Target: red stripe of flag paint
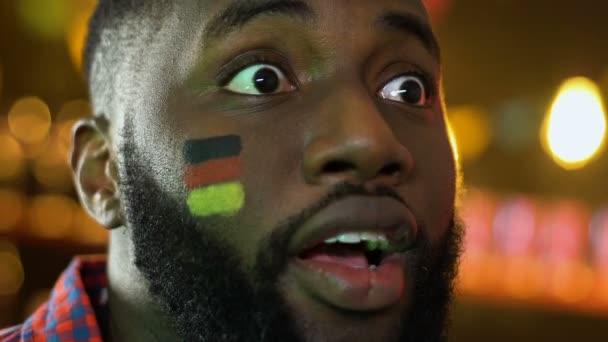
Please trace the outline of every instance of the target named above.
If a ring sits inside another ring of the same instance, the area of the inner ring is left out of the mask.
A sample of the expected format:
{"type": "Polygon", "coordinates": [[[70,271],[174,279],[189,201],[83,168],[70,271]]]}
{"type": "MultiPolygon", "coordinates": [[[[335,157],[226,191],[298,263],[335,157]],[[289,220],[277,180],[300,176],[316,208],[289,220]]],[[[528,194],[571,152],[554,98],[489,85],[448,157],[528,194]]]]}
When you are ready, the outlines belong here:
{"type": "Polygon", "coordinates": [[[237,179],[242,175],[242,165],[240,157],[232,157],[230,158],[214,160],[195,165],[187,165],[185,171],[185,182],[189,190],[208,185],[226,182],[237,179]]]}

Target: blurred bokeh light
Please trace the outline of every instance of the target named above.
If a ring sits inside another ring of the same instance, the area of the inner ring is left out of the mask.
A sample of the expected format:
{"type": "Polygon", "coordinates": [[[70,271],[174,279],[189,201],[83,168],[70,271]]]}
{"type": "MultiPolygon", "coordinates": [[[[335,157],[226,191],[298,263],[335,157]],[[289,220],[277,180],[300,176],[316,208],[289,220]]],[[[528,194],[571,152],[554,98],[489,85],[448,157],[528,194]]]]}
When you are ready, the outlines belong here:
{"type": "Polygon", "coordinates": [[[592,218],[589,228],[589,242],[592,247],[592,259],[596,267],[601,270],[608,272],[608,208],[601,208],[592,218]]]}
{"type": "Polygon", "coordinates": [[[62,195],[52,194],[46,195],[38,195],[32,199],[28,211],[29,233],[38,238],[49,239],[55,240],[68,238],[73,226],[74,215],[79,208],[76,202],[72,199],[62,195]]]}
{"type": "Polygon", "coordinates": [[[42,142],[48,136],[51,125],[51,115],[50,110],[46,103],[39,98],[35,97],[26,97],[16,101],[9,111],[8,116],[8,121],[9,127],[13,135],[22,142],[28,144],[34,144],[42,142]]]}
{"type": "Polygon", "coordinates": [[[491,127],[489,122],[488,115],[482,109],[470,106],[465,107],[457,107],[448,109],[449,120],[450,126],[453,132],[457,147],[459,159],[463,162],[471,161],[479,158],[489,145],[491,137],[490,132],[491,127]]]}
{"type": "Polygon", "coordinates": [[[582,167],[597,154],[604,142],[606,131],[606,119],[601,95],[598,86],[588,78],[579,77],[568,80],[561,86],[549,112],[543,128],[543,141],[557,163],[567,169],[576,169],[582,167]]]}
{"type": "Polygon", "coordinates": [[[23,268],[18,250],[14,244],[8,241],[0,240],[0,296],[4,296],[13,295],[18,292],[22,285],[24,280],[24,273],[23,268]]]}
{"type": "Polygon", "coordinates": [[[0,188],[0,233],[8,233],[17,228],[23,218],[26,207],[26,198],[23,193],[13,190],[0,188]]]}
{"type": "Polygon", "coordinates": [[[59,192],[70,192],[72,189],[72,174],[68,162],[68,152],[71,126],[74,122],[65,122],[60,125],[55,126],[52,137],[44,152],[37,157],[33,162],[33,170],[34,176],[38,182],[48,190],[59,192]]]}
{"type": "Polygon", "coordinates": [[[48,38],[60,38],[63,36],[65,24],[69,16],[69,12],[68,1],[62,0],[20,0],[16,2],[19,15],[22,23],[26,29],[32,33],[48,38]]]}
{"type": "Polygon", "coordinates": [[[2,61],[0,59],[0,101],[2,100],[3,90],[3,80],[4,74],[2,61]]]}
{"type": "Polygon", "coordinates": [[[57,115],[57,122],[74,121],[92,115],[92,111],[90,103],[86,100],[82,99],[77,99],[75,100],[68,101],[62,105],[57,115]]]}
{"type": "Polygon", "coordinates": [[[500,251],[507,256],[517,256],[526,254],[531,252],[531,248],[533,247],[534,237],[538,219],[536,216],[537,211],[533,202],[529,199],[523,196],[519,196],[506,201],[498,208],[493,221],[493,230],[495,243],[500,251]]]}
{"type": "Polygon", "coordinates": [[[74,229],[72,238],[81,243],[89,245],[105,245],[108,241],[109,235],[107,230],[98,223],[83,209],[79,208],[74,214],[73,220],[73,225],[74,229]]]}
{"type": "Polygon", "coordinates": [[[24,168],[24,153],[22,147],[16,139],[8,133],[4,133],[0,130],[0,152],[0,181],[4,181],[14,179],[22,175],[24,168]]]}
{"type": "Polygon", "coordinates": [[[503,150],[513,153],[520,153],[528,148],[537,141],[538,129],[540,122],[535,114],[536,110],[533,105],[523,100],[513,99],[499,106],[496,110],[495,120],[493,124],[493,128],[492,135],[498,146],[503,150]]]}
{"type": "Polygon", "coordinates": [[[82,69],[82,52],[84,48],[88,26],[89,19],[93,12],[97,1],[91,0],[71,0],[73,4],[72,8],[72,13],[67,25],[65,37],[72,62],[77,71],[82,69]]]}
{"type": "Polygon", "coordinates": [[[464,248],[466,252],[463,256],[460,267],[460,276],[459,283],[462,288],[472,292],[483,291],[485,284],[491,283],[491,276],[489,273],[489,261],[493,247],[492,244],[492,233],[490,229],[493,221],[497,199],[485,192],[474,190],[469,190],[463,201],[461,211],[462,219],[466,223],[467,227],[464,243],[464,248]]]}

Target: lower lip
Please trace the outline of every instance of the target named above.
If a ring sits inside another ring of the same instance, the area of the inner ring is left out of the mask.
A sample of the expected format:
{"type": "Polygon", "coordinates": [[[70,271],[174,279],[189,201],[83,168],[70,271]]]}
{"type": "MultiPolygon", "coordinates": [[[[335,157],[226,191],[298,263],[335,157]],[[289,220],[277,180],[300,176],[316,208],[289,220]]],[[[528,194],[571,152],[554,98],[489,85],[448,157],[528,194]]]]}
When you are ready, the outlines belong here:
{"type": "Polygon", "coordinates": [[[327,303],[341,309],[353,311],[374,311],[388,308],[398,304],[404,296],[405,290],[405,256],[401,254],[394,254],[384,259],[380,265],[372,269],[368,268],[356,268],[341,264],[325,261],[296,258],[292,263],[296,270],[295,274],[302,287],[327,303]]]}

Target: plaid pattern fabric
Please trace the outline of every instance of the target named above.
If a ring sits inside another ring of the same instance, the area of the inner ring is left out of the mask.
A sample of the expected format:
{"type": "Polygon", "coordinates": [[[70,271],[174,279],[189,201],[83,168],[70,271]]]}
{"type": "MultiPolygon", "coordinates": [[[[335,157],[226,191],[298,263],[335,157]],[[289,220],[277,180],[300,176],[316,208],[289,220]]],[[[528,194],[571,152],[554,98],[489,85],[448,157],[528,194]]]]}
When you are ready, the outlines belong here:
{"type": "Polygon", "coordinates": [[[107,320],[107,290],[106,259],[102,256],[88,256],[86,257],[76,257],[62,274],[52,290],[49,300],[35,311],[22,325],[6,329],[0,331],[0,342],[57,342],[80,341],[102,342],[106,332],[107,320]]]}

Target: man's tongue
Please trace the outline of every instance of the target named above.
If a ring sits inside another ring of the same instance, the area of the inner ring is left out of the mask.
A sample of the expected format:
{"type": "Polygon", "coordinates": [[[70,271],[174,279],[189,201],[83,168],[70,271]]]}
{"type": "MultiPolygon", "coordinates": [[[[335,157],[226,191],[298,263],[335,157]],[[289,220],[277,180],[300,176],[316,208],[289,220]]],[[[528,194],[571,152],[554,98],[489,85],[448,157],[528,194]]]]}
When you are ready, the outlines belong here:
{"type": "Polygon", "coordinates": [[[337,244],[322,244],[307,251],[300,255],[300,258],[304,260],[318,261],[332,263],[355,268],[363,268],[367,269],[369,266],[368,260],[360,244],[352,245],[335,243],[337,244]]]}

